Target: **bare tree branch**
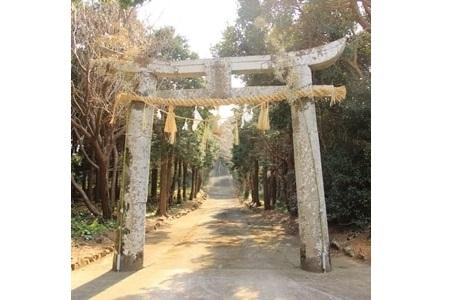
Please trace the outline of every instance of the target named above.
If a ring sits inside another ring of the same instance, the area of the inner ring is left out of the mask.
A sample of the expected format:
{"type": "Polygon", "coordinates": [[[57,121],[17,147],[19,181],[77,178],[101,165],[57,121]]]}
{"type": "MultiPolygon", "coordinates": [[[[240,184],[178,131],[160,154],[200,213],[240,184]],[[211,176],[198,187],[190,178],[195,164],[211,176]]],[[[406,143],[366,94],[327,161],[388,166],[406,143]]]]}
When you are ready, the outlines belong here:
{"type": "Polygon", "coordinates": [[[122,128],[113,135],[113,141],[115,142],[117,139],[125,134],[126,130],[125,126],[122,127],[122,128]]]}
{"type": "Polygon", "coordinates": [[[90,134],[89,133],[84,127],[79,124],[72,118],[71,123],[74,126],[80,130],[86,137],[91,138],[92,138],[92,135],[90,134]]]}
{"type": "Polygon", "coordinates": [[[95,216],[99,216],[102,214],[101,213],[97,208],[91,201],[88,197],[87,195],[82,188],[76,181],[72,173],[71,178],[71,182],[74,187],[77,191],[82,197],[83,200],[90,212],[94,214],[95,216]]]}
{"type": "Polygon", "coordinates": [[[371,16],[371,1],[369,0],[362,0],[362,3],[364,8],[366,12],[369,17],[371,16]]]}
{"type": "Polygon", "coordinates": [[[363,27],[363,29],[367,31],[367,32],[371,32],[371,26],[365,16],[363,16],[359,7],[358,2],[360,2],[360,0],[351,0],[351,7],[356,18],[358,23],[363,27]]]}
{"type": "MultiPolygon", "coordinates": [[[[91,159],[85,150],[84,144],[80,142],[79,141],[80,148],[83,153],[83,154],[86,159],[94,168],[98,170],[99,168],[97,164],[91,159]]],[[[78,140],[81,141],[82,139],[82,138],[79,134],[76,128],[73,128],[74,131],[77,136],[78,140]]]]}
{"type": "Polygon", "coordinates": [[[350,66],[352,70],[356,72],[359,78],[363,78],[364,76],[364,75],[360,67],[359,66],[357,59],[358,57],[357,50],[355,50],[353,56],[351,60],[349,59],[344,59],[345,62],[350,66]]]}

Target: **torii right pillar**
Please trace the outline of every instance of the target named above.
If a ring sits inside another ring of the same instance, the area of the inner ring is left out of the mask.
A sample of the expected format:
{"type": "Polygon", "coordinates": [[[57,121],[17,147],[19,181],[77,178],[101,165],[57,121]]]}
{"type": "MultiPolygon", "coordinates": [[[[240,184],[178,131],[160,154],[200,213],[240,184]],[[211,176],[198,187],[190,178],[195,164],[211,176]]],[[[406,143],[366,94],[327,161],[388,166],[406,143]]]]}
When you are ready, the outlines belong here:
{"type": "MultiPolygon", "coordinates": [[[[329,238],[323,181],[319,139],[317,127],[315,104],[311,99],[297,99],[291,103],[291,112],[293,135],[294,160],[299,224],[300,248],[300,267],[306,271],[315,272],[331,272],[331,264],[329,248],[329,238]]],[[[301,88],[312,86],[312,76],[311,69],[318,70],[329,67],[337,60],[344,50],[347,39],[343,38],[320,47],[305,50],[294,57],[291,69],[295,73],[296,87],[301,88]]]]}
{"type": "MultiPolygon", "coordinates": [[[[322,172],[319,140],[317,127],[315,106],[314,102],[310,100],[299,99],[291,104],[291,111],[296,184],[299,224],[300,246],[300,260],[301,268],[308,271],[317,272],[327,272],[331,271],[331,266],[329,250],[329,241],[322,172]]],[[[304,87],[312,84],[311,69],[306,65],[301,65],[294,68],[298,82],[297,83],[299,87],[304,87]]]]}

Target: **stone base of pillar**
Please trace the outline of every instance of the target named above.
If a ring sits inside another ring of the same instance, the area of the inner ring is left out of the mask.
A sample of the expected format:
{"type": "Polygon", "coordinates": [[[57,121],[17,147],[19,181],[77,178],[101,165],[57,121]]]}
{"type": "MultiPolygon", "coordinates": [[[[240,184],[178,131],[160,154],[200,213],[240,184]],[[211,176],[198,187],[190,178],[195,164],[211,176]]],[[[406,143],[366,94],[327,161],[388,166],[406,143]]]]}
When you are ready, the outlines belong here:
{"type": "Polygon", "coordinates": [[[117,258],[118,254],[114,254],[113,263],[113,270],[117,272],[119,267],[120,272],[137,271],[143,268],[143,252],[140,252],[135,255],[123,255],[125,254],[120,255],[120,257],[119,262],[117,258]]]}
{"type": "Polygon", "coordinates": [[[330,272],[331,270],[331,264],[329,258],[325,260],[325,266],[323,266],[323,263],[321,258],[315,257],[302,257],[300,266],[302,270],[319,273],[330,272]]]}

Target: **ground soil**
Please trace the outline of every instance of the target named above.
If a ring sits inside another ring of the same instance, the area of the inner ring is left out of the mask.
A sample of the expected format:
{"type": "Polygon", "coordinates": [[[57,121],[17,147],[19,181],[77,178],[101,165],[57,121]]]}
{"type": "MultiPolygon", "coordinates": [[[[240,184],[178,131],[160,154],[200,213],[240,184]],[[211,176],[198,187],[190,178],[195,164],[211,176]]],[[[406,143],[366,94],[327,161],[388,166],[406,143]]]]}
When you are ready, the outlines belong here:
{"type": "MultiPolygon", "coordinates": [[[[336,241],[340,248],[339,250],[331,246],[331,252],[332,256],[346,255],[343,249],[349,246],[353,249],[355,256],[352,258],[370,264],[371,260],[371,250],[370,229],[365,229],[365,230],[333,225],[329,225],[329,226],[329,235],[330,241],[336,241]]],[[[292,217],[287,213],[276,210],[266,210],[262,207],[254,207],[250,208],[250,203],[244,202],[245,205],[250,209],[261,214],[265,218],[269,220],[273,223],[281,224],[285,231],[287,233],[293,236],[298,236],[299,233],[298,218],[292,217]]]]}
{"type": "Polygon", "coordinates": [[[111,254],[93,263],[72,272],[72,299],[249,299],[370,299],[370,264],[342,255],[332,256],[332,272],[322,274],[306,272],[299,268],[299,237],[288,232],[289,221],[281,222],[277,214],[249,209],[234,197],[230,176],[212,178],[208,191],[210,197],[201,207],[171,224],[164,225],[148,233],[144,250],[144,265],[141,270],[134,272],[111,272],[112,260],[111,254]]]}
{"type": "Polygon", "coordinates": [[[341,255],[344,253],[343,249],[349,246],[352,248],[355,254],[354,259],[362,261],[369,264],[371,263],[371,249],[370,230],[361,230],[355,229],[343,228],[339,226],[330,226],[329,230],[330,240],[333,241],[337,241],[341,248],[340,250],[331,248],[332,255],[341,255]]]}
{"type": "MultiPolygon", "coordinates": [[[[115,239],[115,230],[109,230],[103,234],[95,237],[91,240],[86,240],[82,238],[72,238],[71,257],[71,269],[74,270],[87,265],[113,252],[115,239]]],[[[206,194],[202,191],[200,191],[195,200],[182,202],[182,204],[171,208],[168,213],[169,213],[168,217],[148,216],[146,220],[146,239],[148,239],[150,232],[173,223],[177,219],[200,207],[203,202],[206,198],[206,194]]]]}

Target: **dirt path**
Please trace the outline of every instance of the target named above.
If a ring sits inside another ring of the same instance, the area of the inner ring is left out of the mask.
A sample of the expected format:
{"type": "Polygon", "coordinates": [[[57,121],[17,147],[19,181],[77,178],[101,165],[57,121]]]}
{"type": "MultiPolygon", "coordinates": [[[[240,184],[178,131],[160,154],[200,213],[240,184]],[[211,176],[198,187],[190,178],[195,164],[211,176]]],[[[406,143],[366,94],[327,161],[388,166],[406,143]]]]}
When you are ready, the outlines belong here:
{"type": "Polygon", "coordinates": [[[72,299],[252,299],[370,299],[370,266],[356,262],[346,257],[336,257],[332,259],[333,271],[327,274],[317,274],[305,272],[299,269],[298,247],[298,239],[284,233],[282,227],[241,206],[233,196],[231,178],[226,176],[212,178],[210,186],[208,190],[210,197],[201,208],[180,219],[177,223],[152,233],[145,248],[144,269],[133,273],[121,273],[111,272],[112,259],[111,255],[97,262],[72,272],[72,299]]]}

